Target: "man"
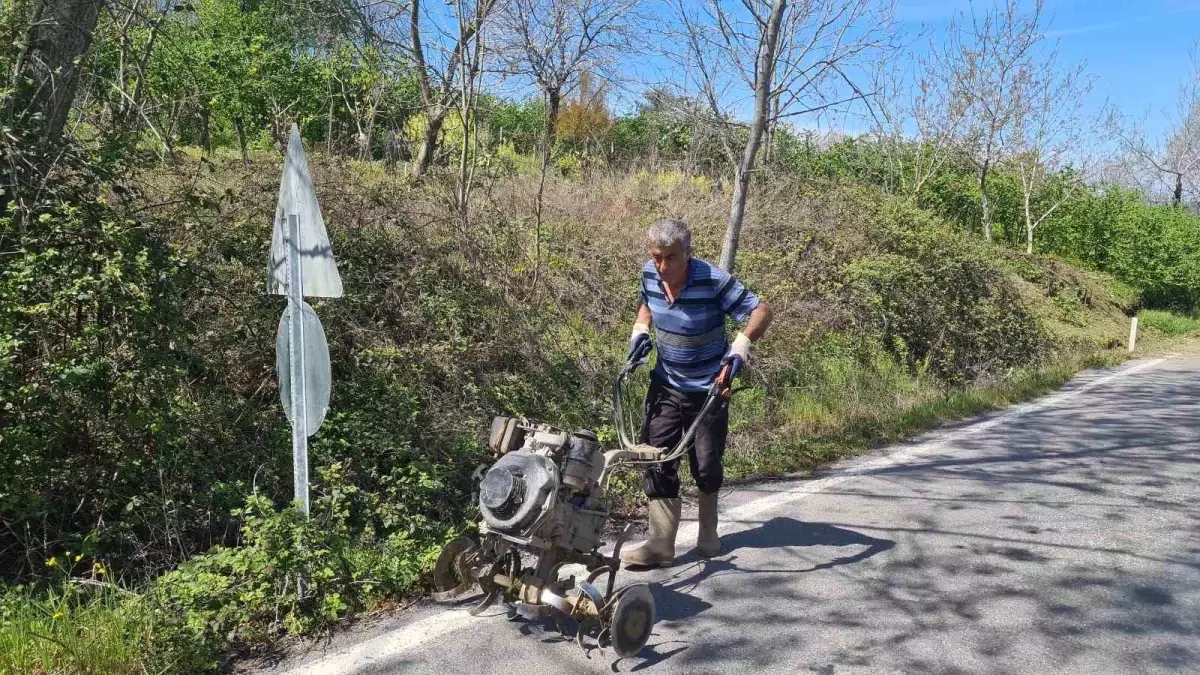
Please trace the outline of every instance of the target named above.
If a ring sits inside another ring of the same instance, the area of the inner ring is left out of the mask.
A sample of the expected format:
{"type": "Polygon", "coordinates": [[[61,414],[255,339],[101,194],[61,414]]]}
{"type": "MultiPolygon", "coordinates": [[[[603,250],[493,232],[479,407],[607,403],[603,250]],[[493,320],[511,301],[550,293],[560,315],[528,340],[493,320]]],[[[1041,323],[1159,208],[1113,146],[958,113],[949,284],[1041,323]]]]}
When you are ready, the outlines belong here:
{"type": "MultiPolygon", "coordinates": [[[[771,310],[736,278],[715,265],[692,256],[690,231],[683,222],[661,218],[650,227],[648,235],[650,259],[642,270],[641,301],[631,338],[628,358],[633,359],[648,350],[651,323],[654,327],[658,357],[644,404],[644,419],[640,441],[658,447],[673,447],[695,419],[712,384],[719,378],[724,387],[728,384],[727,372],[736,371],[748,357],[750,345],[762,336],[771,322],[771,310]],[[726,315],[747,326],[729,344],[725,329],[726,315]]],[[[717,533],[717,496],[724,479],[722,462],[728,427],[728,404],[723,398],[697,429],[688,452],[689,464],[700,493],[698,555],[708,558],[721,553],[717,533]]],[[[622,552],[621,559],[630,566],[670,566],[673,562],[681,509],[679,472],[679,458],[670,463],[651,465],[644,475],[644,490],[649,499],[649,540],[640,547],[622,552]]]]}

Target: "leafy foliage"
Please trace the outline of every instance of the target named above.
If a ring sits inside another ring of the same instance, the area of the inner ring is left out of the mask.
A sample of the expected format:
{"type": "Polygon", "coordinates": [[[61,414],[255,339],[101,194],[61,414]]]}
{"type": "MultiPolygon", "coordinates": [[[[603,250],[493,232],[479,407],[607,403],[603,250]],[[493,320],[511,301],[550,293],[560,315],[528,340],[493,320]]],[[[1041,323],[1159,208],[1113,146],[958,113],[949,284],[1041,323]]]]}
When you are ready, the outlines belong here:
{"type": "Polygon", "coordinates": [[[911,208],[901,207],[891,211],[881,253],[856,259],[847,267],[847,277],[865,312],[876,319],[882,343],[899,359],[920,370],[928,370],[945,380],[958,383],[1019,366],[1035,365],[1045,349],[1048,340],[1002,270],[992,262],[990,252],[975,241],[953,232],[911,208]]]}

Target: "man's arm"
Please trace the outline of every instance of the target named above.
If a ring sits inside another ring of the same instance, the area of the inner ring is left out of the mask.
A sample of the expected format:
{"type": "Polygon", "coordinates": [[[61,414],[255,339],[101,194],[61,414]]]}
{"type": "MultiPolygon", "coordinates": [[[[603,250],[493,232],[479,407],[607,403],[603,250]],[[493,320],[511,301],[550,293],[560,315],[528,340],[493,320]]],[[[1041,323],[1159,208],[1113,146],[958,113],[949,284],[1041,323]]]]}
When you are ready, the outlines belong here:
{"type": "Polygon", "coordinates": [[[748,358],[750,345],[761,337],[770,325],[773,315],[771,309],[761,299],[751,312],[744,329],[738,332],[724,360],[722,369],[718,377],[718,381],[727,382],[733,378],[727,377],[731,372],[735,373],[748,358]],[[728,370],[733,367],[733,371],[728,370]]]}
{"type": "Polygon", "coordinates": [[[642,325],[650,326],[652,322],[652,316],[651,312],[646,304],[643,303],[639,305],[635,324],[644,324],[642,325]]]}
{"type": "Polygon", "coordinates": [[[769,306],[764,302],[760,302],[757,306],[751,313],[746,326],[741,332],[752,342],[757,341],[766,331],[772,322],[773,314],[769,306]]]}

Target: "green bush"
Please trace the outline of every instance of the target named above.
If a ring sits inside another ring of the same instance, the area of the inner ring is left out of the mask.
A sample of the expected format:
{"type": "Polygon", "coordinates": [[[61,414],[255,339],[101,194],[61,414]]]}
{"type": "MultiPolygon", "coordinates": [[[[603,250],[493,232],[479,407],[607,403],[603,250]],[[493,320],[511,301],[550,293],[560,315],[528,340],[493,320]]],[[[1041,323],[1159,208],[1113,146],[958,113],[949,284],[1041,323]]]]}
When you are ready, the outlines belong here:
{"type": "Polygon", "coordinates": [[[180,310],[182,291],[193,275],[192,265],[149,226],[121,218],[94,195],[43,210],[25,223],[14,211],[0,217],[0,240],[12,247],[0,266],[0,510],[9,524],[0,533],[0,568],[5,576],[38,573],[37,564],[64,548],[95,555],[98,544],[92,532],[96,523],[119,521],[128,501],[158,482],[155,437],[180,422],[173,400],[190,367],[180,310]]]}
{"type": "MultiPolygon", "coordinates": [[[[382,599],[406,595],[422,581],[445,538],[456,533],[448,524],[440,525],[441,537],[425,532],[413,534],[393,525],[388,535],[373,526],[396,517],[384,495],[365,493],[345,480],[337,464],[321,468],[321,483],[326,486],[312,501],[308,520],[295,508],[278,509],[262,495],[252,495],[234,515],[241,523],[241,537],[235,546],[223,547],[201,554],[158,579],[151,590],[156,608],[171,619],[168,645],[187,645],[193,655],[215,657],[230,645],[265,642],[284,633],[301,633],[324,627],[346,615],[375,608],[382,599]]],[[[437,489],[438,483],[421,474],[412,489],[437,489]]]]}
{"type": "Polygon", "coordinates": [[[1147,306],[1188,310],[1200,304],[1200,218],[1184,209],[1149,205],[1139,192],[1113,187],[1067,205],[1057,217],[1046,223],[1043,246],[1047,249],[1084,262],[1141,289],[1147,306]]]}
{"type": "MultiPolygon", "coordinates": [[[[410,533],[396,527],[385,536],[372,525],[396,517],[390,506],[403,501],[361,491],[345,479],[340,465],[321,468],[319,483],[327,488],[316,490],[307,521],[296,507],[277,508],[263,495],[252,495],[232,515],[241,522],[241,535],[236,544],[200,554],[156,580],[143,594],[106,583],[106,569],[97,562],[83,576],[72,575],[84,556],[53,556],[46,567],[67,573],[41,588],[10,587],[0,597],[0,672],[72,672],[89,673],[214,672],[224,651],[235,645],[262,644],[281,635],[315,631],[351,614],[374,609],[385,599],[406,596],[424,582],[442,542],[458,532],[446,524],[439,525],[440,536],[428,532],[410,533]]],[[[442,486],[422,473],[409,488],[435,490],[442,486]]]]}
{"type": "Polygon", "coordinates": [[[1038,363],[1047,345],[1047,337],[986,247],[929,219],[926,215],[906,205],[895,203],[886,212],[887,223],[882,231],[881,252],[856,258],[844,268],[851,294],[863,315],[868,317],[886,349],[918,372],[929,371],[948,382],[963,383],[1016,367],[1038,363]]]}

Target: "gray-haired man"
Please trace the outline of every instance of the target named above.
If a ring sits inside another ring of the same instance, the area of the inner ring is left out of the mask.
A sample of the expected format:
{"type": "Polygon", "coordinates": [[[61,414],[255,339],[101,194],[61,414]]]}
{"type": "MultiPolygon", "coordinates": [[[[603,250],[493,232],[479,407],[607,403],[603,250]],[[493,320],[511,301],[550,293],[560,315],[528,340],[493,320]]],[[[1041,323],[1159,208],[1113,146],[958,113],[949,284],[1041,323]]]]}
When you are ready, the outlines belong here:
{"type": "MultiPolygon", "coordinates": [[[[631,338],[629,358],[641,352],[650,338],[650,326],[654,326],[658,356],[645,402],[641,442],[658,447],[674,446],[693,422],[713,382],[736,370],[748,357],[750,344],[760,338],[771,322],[771,310],[733,275],[703,260],[692,257],[690,229],[681,221],[661,218],[647,232],[650,258],[642,270],[641,301],[631,338]],[[747,325],[729,344],[725,331],[725,317],[747,325]]],[[[728,426],[728,406],[724,401],[699,425],[688,453],[690,469],[700,491],[698,553],[705,558],[720,554],[717,531],[717,494],[723,482],[723,456],[728,426]]],[[[677,460],[669,464],[653,465],[645,471],[644,489],[649,499],[649,540],[639,548],[623,552],[621,557],[628,565],[672,565],[681,508],[677,460]]]]}

